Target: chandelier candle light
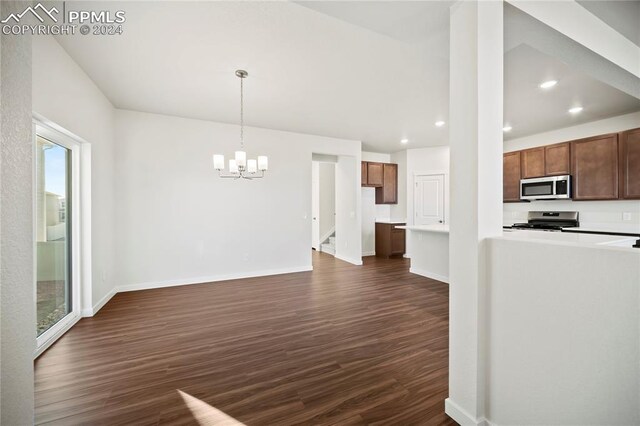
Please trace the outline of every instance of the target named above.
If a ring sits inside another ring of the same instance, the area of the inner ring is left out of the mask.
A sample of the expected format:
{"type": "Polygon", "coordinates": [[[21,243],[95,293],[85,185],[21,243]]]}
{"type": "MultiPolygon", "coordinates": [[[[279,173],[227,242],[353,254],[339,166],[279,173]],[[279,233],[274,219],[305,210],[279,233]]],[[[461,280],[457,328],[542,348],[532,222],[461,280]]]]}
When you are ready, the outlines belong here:
{"type": "Polygon", "coordinates": [[[238,179],[242,178],[250,180],[258,178],[263,178],[268,168],[268,156],[258,156],[257,159],[247,159],[246,151],[244,151],[244,130],[243,107],[243,81],[248,75],[247,71],[243,70],[236,70],[235,75],[240,78],[240,150],[235,152],[235,158],[228,161],[229,167],[228,172],[224,172],[225,162],[224,155],[215,154],[213,157],[214,169],[218,171],[220,177],[238,179]]]}

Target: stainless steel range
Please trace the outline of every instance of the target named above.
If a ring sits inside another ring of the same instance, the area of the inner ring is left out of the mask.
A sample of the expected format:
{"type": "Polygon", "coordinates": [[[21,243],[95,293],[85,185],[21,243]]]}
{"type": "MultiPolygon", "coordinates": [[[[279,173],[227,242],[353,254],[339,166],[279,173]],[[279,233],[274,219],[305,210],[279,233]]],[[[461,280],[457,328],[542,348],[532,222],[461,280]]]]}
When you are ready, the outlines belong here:
{"type": "Polygon", "coordinates": [[[579,227],[579,213],[566,211],[558,212],[546,211],[548,212],[536,211],[532,211],[528,213],[528,219],[527,223],[516,223],[510,228],[517,229],[551,231],[560,231],[564,228],[579,227]]]}

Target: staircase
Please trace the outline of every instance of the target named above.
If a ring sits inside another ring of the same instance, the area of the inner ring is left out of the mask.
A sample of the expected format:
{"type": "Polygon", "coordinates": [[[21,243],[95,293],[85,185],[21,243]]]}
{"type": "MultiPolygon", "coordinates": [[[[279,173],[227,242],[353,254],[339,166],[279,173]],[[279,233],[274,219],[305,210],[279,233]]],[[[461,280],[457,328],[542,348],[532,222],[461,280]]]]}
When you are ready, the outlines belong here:
{"type": "Polygon", "coordinates": [[[328,254],[335,255],[335,233],[334,233],[324,241],[321,245],[321,249],[320,251],[328,254]]]}

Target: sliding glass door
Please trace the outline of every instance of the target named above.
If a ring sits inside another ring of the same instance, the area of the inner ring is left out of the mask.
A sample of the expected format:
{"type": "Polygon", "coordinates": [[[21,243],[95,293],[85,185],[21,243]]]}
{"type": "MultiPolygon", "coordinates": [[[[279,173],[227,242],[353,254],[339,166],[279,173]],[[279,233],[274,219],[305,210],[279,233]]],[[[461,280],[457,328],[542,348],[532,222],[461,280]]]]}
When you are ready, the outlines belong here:
{"type": "Polygon", "coordinates": [[[36,141],[36,276],[37,337],[49,330],[72,311],[72,272],[71,205],[71,150],[37,134],[36,141]]]}

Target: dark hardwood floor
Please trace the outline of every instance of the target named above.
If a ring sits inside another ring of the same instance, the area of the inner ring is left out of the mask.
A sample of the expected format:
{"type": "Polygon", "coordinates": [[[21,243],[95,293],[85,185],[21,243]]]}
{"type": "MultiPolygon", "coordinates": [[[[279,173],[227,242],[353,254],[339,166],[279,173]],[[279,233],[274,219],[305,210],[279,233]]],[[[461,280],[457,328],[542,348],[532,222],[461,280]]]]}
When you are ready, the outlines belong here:
{"type": "Polygon", "coordinates": [[[117,294],[95,317],[83,319],[36,361],[36,422],[40,424],[140,425],[153,424],[199,424],[216,424],[218,410],[248,425],[344,425],[359,424],[400,425],[457,424],[444,414],[448,375],[448,285],[408,273],[408,260],[366,258],[361,268],[314,251],[314,271],[300,273],[117,294]]]}

